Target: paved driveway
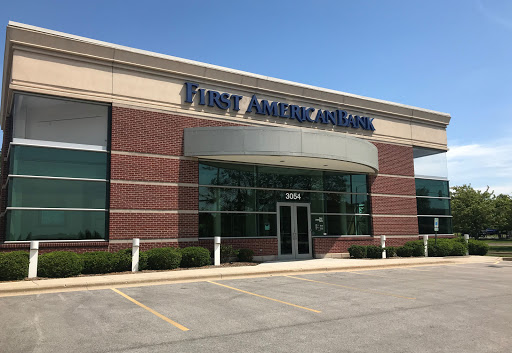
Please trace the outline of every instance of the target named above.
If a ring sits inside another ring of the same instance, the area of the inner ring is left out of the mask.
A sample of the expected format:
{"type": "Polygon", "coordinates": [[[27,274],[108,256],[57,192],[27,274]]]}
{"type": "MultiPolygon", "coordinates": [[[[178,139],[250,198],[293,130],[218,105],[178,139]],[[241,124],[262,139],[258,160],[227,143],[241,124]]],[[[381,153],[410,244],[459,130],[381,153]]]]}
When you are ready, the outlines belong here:
{"type": "Polygon", "coordinates": [[[45,294],[0,298],[0,352],[212,352],[287,352],[291,351],[306,352],[512,352],[512,263],[501,262],[496,264],[475,264],[428,266],[389,269],[282,276],[122,288],[113,289],[45,294]]]}

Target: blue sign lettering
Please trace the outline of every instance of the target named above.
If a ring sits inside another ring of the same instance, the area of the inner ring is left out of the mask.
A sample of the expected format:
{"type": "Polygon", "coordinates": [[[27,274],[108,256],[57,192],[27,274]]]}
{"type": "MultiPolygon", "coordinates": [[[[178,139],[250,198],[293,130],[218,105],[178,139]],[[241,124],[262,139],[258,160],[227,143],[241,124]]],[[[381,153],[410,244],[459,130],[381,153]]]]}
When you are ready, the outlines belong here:
{"type": "MultiPolygon", "coordinates": [[[[256,113],[256,114],[297,120],[299,122],[305,122],[321,124],[330,124],[342,127],[350,127],[356,129],[360,128],[364,130],[375,131],[373,123],[374,118],[363,116],[347,114],[347,111],[339,109],[332,111],[300,106],[281,102],[264,100],[259,101],[254,93],[251,98],[245,113],[256,113]],[[313,120],[312,115],[316,111],[315,117],[313,120]]],[[[199,88],[199,84],[189,82],[185,82],[185,103],[193,103],[196,95],[200,98],[196,100],[198,105],[205,105],[225,110],[231,109],[235,111],[240,111],[240,102],[244,96],[238,95],[232,95],[228,93],[221,93],[216,91],[199,88]]]]}

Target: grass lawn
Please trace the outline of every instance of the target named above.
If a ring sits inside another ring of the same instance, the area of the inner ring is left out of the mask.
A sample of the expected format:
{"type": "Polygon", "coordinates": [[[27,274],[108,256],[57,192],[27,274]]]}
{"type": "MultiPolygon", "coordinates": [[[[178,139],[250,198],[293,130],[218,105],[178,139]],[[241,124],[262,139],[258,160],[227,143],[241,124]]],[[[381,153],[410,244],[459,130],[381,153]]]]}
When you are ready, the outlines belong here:
{"type": "Polygon", "coordinates": [[[489,251],[486,255],[486,256],[499,257],[512,257],[512,252],[493,252],[489,251]]]}
{"type": "Polygon", "coordinates": [[[512,239],[481,239],[485,242],[490,246],[493,247],[503,246],[507,247],[512,246],[512,239]]]}
{"type": "Polygon", "coordinates": [[[508,257],[512,257],[512,247],[511,243],[506,243],[506,245],[496,245],[493,243],[488,243],[490,246],[489,251],[487,255],[492,256],[508,257]]]}
{"type": "Polygon", "coordinates": [[[490,252],[512,252],[512,246],[490,246],[489,251],[490,252]]]}

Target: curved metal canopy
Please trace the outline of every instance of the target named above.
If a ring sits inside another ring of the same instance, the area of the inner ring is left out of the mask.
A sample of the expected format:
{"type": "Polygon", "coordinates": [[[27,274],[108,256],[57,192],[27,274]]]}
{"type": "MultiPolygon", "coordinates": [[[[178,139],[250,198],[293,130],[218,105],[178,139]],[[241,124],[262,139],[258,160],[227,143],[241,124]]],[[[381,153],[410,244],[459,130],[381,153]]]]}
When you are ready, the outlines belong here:
{"type": "Polygon", "coordinates": [[[378,152],[376,146],[365,140],[353,137],[346,134],[307,129],[263,127],[241,126],[233,127],[208,127],[188,128],[184,129],[184,156],[245,163],[332,170],[363,173],[378,173],[378,152]]]}

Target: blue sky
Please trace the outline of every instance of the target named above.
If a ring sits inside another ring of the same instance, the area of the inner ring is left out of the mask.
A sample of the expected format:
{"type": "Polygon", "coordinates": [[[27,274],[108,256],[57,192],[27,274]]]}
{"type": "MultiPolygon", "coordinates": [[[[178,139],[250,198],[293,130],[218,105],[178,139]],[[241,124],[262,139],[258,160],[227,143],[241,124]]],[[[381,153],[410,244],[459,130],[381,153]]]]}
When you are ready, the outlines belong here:
{"type": "Polygon", "coordinates": [[[512,1],[505,0],[353,1],[265,1],[107,1],[18,1],[4,1],[0,15],[0,37],[5,39],[5,27],[10,20],[96,39],[288,80],[450,113],[452,118],[448,131],[448,160],[451,185],[471,184],[479,189],[489,186],[498,193],[512,193],[512,45],[512,1]]]}

